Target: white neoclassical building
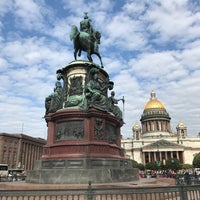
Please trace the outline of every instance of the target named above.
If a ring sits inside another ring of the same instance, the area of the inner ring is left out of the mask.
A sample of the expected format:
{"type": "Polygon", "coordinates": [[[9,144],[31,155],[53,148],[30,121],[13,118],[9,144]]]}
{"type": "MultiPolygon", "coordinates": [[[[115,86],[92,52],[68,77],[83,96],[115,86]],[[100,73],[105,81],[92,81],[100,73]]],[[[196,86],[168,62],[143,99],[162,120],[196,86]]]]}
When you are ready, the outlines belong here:
{"type": "Polygon", "coordinates": [[[141,124],[137,122],[134,125],[132,129],[133,133],[133,137],[128,139],[122,139],[121,143],[126,152],[126,156],[133,160],[137,161],[139,163],[145,164],[149,162],[157,162],[170,159],[178,159],[181,164],[192,164],[193,159],[196,153],[200,152],[200,137],[189,137],[187,133],[187,128],[182,121],[179,122],[176,128],[177,132],[173,132],[171,128],[170,121],[171,119],[163,103],[156,98],[156,93],[152,90],[150,100],[146,104],[142,115],[140,120],[141,124]]]}

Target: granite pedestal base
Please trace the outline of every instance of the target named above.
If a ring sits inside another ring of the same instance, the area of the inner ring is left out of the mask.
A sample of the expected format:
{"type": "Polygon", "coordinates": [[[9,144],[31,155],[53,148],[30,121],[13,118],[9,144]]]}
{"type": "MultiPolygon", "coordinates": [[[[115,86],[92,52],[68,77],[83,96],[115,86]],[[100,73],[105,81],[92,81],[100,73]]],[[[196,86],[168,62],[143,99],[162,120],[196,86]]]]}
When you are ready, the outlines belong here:
{"type": "Polygon", "coordinates": [[[101,183],[122,182],[135,181],[139,179],[138,173],[138,169],[131,168],[130,160],[123,160],[101,159],[63,159],[61,160],[42,160],[36,161],[34,170],[28,172],[28,176],[27,177],[26,182],[30,183],[45,184],[87,184],[89,180],[93,183],[101,183]]]}

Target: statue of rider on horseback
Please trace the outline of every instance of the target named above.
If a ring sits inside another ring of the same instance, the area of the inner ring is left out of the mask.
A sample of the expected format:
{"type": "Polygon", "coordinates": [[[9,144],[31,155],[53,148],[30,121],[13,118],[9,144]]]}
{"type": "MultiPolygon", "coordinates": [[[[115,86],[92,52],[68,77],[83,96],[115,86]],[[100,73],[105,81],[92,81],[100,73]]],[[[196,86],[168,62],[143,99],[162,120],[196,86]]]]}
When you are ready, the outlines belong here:
{"type": "Polygon", "coordinates": [[[91,19],[88,18],[87,13],[88,12],[83,13],[85,14],[84,19],[84,20],[80,22],[80,31],[86,32],[91,35],[92,35],[93,30],[92,23],[91,19]]]}
{"type": "Polygon", "coordinates": [[[98,50],[98,44],[100,44],[101,33],[93,28],[91,19],[88,18],[87,12],[85,12],[84,21],[83,19],[80,23],[80,32],[79,32],[77,27],[74,25],[71,30],[70,39],[73,40],[74,44],[74,55],[75,61],[77,58],[77,52],[79,57],[80,55],[81,57],[81,52],[82,50],[87,52],[87,57],[89,61],[93,62],[91,55],[94,54],[96,54],[99,58],[101,63],[101,67],[103,67],[103,65],[100,54],[98,50]]]}
{"type": "Polygon", "coordinates": [[[97,52],[98,50],[98,44],[97,39],[95,35],[95,31],[92,26],[92,20],[88,18],[87,13],[86,11],[85,13],[84,20],[80,22],[80,31],[85,32],[86,32],[90,35],[90,39],[94,42],[94,47],[97,52]]]}

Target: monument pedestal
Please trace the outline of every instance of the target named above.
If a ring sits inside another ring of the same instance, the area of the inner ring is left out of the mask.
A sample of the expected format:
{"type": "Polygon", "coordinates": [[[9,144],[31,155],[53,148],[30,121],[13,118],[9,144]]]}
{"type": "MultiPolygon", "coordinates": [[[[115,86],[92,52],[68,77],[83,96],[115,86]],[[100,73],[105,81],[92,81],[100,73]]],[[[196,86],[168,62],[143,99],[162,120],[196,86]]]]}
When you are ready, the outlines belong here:
{"type": "Polygon", "coordinates": [[[119,159],[124,158],[124,151],[121,147],[121,142],[120,127],[122,126],[123,122],[117,119],[112,115],[106,112],[99,111],[95,109],[91,109],[88,111],[82,111],[78,109],[62,109],[53,114],[46,115],[46,119],[48,123],[48,133],[47,144],[44,148],[42,160],[56,159],[71,158],[117,158],[119,159]]]}
{"type": "Polygon", "coordinates": [[[103,183],[126,182],[136,180],[138,180],[138,170],[131,167],[131,162],[127,160],[123,160],[115,159],[117,160],[105,159],[64,159],[60,160],[51,160],[45,161],[41,160],[36,162],[35,170],[29,172],[29,176],[26,182],[32,183],[43,184],[87,184],[89,180],[93,183],[103,183]]]}
{"type": "Polygon", "coordinates": [[[121,136],[120,129],[123,124],[118,107],[116,105],[114,110],[110,109],[109,99],[107,95],[107,90],[111,83],[108,74],[102,69],[89,62],[77,61],[71,63],[67,66],[57,71],[58,77],[63,79],[64,85],[62,91],[62,103],[59,104],[61,97],[54,99],[60,92],[54,92],[47,100],[51,99],[50,106],[53,101],[55,106],[48,109],[45,117],[48,127],[48,132],[47,143],[44,147],[42,158],[36,162],[33,170],[28,172],[26,181],[32,183],[56,184],[73,183],[86,183],[89,181],[96,183],[123,182],[137,180],[139,179],[138,170],[132,168],[131,161],[125,158],[124,149],[121,148],[121,136]],[[118,117],[114,116],[117,110],[118,117]],[[93,86],[99,86],[93,90],[93,86]],[[61,108],[56,106],[61,105],[61,108]],[[98,81],[97,85],[94,84],[98,81]]]}

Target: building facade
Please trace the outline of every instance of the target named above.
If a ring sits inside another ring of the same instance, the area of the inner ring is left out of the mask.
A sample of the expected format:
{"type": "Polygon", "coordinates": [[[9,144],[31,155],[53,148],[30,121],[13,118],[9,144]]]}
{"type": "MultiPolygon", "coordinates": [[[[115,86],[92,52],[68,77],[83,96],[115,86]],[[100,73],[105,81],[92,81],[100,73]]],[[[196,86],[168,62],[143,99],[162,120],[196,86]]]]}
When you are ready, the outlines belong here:
{"type": "Polygon", "coordinates": [[[24,170],[29,170],[33,169],[34,163],[34,161],[39,159],[42,155],[43,146],[46,144],[46,140],[39,138],[35,138],[22,134],[16,134],[0,133],[0,163],[4,164],[8,164],[9,169],[10,168],[24,168],[24,170]]]}
{"type": "Polygon", "coordinates": [[[152,90],[150,100],[146,104],[140,120],[141,124],[137,122],[134,125],[132,129],[133,137],[128,139],[122,139],[122,146],[125,150],[127,157],[140,163],[145,164],[149,162],[163,162],[169,159],[178,159],[181,164],[192,164],[195,155],[200,152],[200,137],[189,137],[187,132],[187,128],[181,120],[176,127],[177,132],[173,132],[170,123],[171,119],[163,103],[156,98],[156,93],[152,90]]]}

